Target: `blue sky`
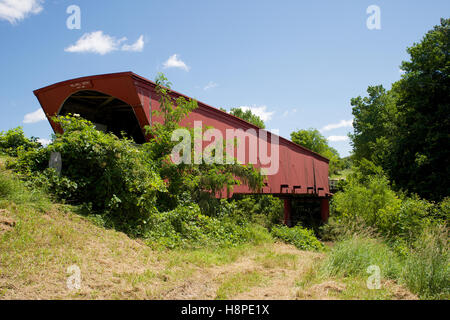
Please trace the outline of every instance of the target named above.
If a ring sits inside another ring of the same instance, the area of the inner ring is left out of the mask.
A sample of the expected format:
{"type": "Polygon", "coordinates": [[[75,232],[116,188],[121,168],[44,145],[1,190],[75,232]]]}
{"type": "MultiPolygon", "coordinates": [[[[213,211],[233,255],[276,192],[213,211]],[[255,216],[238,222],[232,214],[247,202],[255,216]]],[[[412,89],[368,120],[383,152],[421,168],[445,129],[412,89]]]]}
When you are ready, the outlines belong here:
{"type": "Polygon", "coordinates": [[[128,1],[102,0],[91,1],[37,0],[0,0],[0,38],[2,42],[0,53],[0,131],[22,125],[26,135],[49,139],[52,131],[47,121],[41,118],[39,103],[31,91],[53,83],[77,77],[112,72],[131,71],[153,80],[158,72],[164,72],[176,90],[216,107],[249,107],[264,118],[268,129],[279,129],[281,135],[288,139],[291,131],[306,128],[318,128],[344,157],[352,150],[345,135],[352,130],[350,98],[365,94],[368,85],[382,84],[388,87],[401,76],[399,64],[408,58],[406,48],[421,39],[425,33],[450,13],[450,0],[421,1],[391,0],[294,1],[236,0],[157,1],[139,0],[128,1]],[[66,22],[70,15],[66,11],[70,5],[78,5],[81,13],[81,29],[68,29],[66,22]],[[371,15],[365,12],[371,4],[380,7],[381,29],[368,29],[366,22],[371,15]]]}

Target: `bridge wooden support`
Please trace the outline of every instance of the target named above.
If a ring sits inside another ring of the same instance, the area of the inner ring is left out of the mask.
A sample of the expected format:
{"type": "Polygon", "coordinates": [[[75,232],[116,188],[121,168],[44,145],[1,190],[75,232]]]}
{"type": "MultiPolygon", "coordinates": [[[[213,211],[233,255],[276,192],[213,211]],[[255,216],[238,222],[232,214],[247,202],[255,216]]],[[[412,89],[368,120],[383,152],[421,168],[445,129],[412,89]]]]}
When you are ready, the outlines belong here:
{"type": "Polygon", "coordinates": [[[328,221],[329,215],[329,198],[322,198],[320,201],[320,209],[322,222],[325,223],[328,221]]]}
{"type": "Polygon", "coordinates": [[[291,222],[292,204],[292,199],[289,197],[285,198],[284,199],[284,224],[289,227],[291,226],[291,222]]]}

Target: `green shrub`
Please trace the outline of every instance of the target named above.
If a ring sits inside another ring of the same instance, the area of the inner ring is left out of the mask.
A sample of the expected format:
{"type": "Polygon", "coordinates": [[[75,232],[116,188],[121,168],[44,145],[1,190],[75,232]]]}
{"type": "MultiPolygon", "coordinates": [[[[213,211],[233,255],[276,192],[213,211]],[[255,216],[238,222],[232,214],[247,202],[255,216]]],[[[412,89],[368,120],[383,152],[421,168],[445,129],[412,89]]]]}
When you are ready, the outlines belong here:
{"type": "Polygon", "coordinates": [[[366,178],[365,183],[354,178],[350,179],[342,192],[338,192],[334,197],[332,202],[333,220],[331,226],[327,227],[329,232],[336,237],[339,232],[342,236],[357,232],[365,228],[371,228],[374,234],[378,234],[390,241],[411,243],[423,229],[430,225],[443,221],[449,206],[445,203],[438,205],[419,198],[414,195],[410,197],[399,197],[390,187],[387,177],[377,175],[366,178]]]}
{"type": "Polygon", "coordinates": [[[397,256],[386,244],[378,240],[355,236],[335,244],[323,266],[324,270],[327,275],[333,276],[337,275],[344,276],[363,276],[367,275],[367,268],[372,265],[376,265],[380,268],[382,277],[386,278],[395,279],[399,276],[401,269],[400,259],[397,256]]]}
{"type": "Polygon", "coordinates": [[[382,176],[371,176],[366,184],[359,183],[356,179],[350,179],[343,192],[338,192],[333,199],[333,209],[343,220],[352,220],[358,217],[363,218],[365,223],[372,226],[378,226],[383,227],[389,218],[380,215],[380,210],[386,210],[385,216],[396,211],[401,206],[401,200],[396,196],[395,192],[390,189],[388,180],[382,176]]]}
{"type": "MultiPolygon", "coordinates": [[[[389,234],[391,238],[401,238],[408,242],[413,240],[426,228],[433,222],[433,213],[436,208],[433,203],[421,199],[416,196],[403,199],[399,209],[390,221],[386,221],[391,223],[389,234]]],[[[384,228],[388,230],[388,227],[384,228]]]]}
{"type": "Polygon", "coordinates": [[[306,229],[300,226],[297,226],[290,228],[281,224],[280,226],[274,226],[271,231],[271,234],[276,238],[280,239],[285,242],[293,245],[302,250],[313,250],[318,251],[323,249],[324,245],[317,239],[312,230],[306,229]]]}
{"type": "Polygon", "coordinates": [[[0,132],[0,151],[7,154],[11,156],[17,156],[18,150],[25,150],[36,149],[42,145],[37,141],[37,138],[32,138],[30,139],[25,136],[22,127],[18,127],[14,129],[11,129],[5,132],[0,132]]]}
{"type": "Polygon", "coordinates": [[[411,291],[426,299],[448,299],[450,296],[450,258],[448,244],[448,230],[445,225],[430,227],[424,230],[415,242],[414,247],[406,258],[405,265],[402,275],[402,280],[408,287],[411,291]]]}
{"type": "Polygon", "coordinates": [[[450,221],[450,197],[447,197],[443,200],[442,200],[440,204],[436,214],[436,218],[442,220],[443,222],[447,222],[450,221]]]}
{"type": "Polygon", "coordinates": [[[283,209],[283,204],[281,200],[271,195],[236,195],[232,202],[235,207],[235,214],[244,217],[250,221],[261,225],[270,229],[275,225],[282,223],[283,209]]]}
{"type": "Polygon", "coordinates": [[[153,162],[131,141],[125,138],[119,139],[114,135],[96,130],[92,123],[77,117],[65,116],[54,120],[64,128],[64,133],[60,135],[46,148],[19,152],[19,157],[14,166],[15,170],[26,176],[37,184],[45,187],[58,197],[74,204],[87,204],[93,211],[98,212],[108,217],[109,223],[120,229],[128,229],[141,224],[145,221],[145,217],[156,211],[156,194],[165,190],[163,181],[155,171],[153,162]],[[57,175],[54,170],[46,169],[50,152],[61,152],[62,166],[61,176],[57,175]]]}
{"type": "Polygon", "coordinates": [[[202,214],[200,208],[196,203],[184,203],[173,210],[166,212],[153,214],[148,221],[148,226],[146,229],[145,237],[162,245],[172,248],[181,246],[198,247],[210,246],[227,247],[234,246],[246,242],[252,242],[257,243],[270,241],[270,237],[267,231],[259,227],[246,223],[237,223],[231,218],[224,216],[220,218],[210,217],[202,214]]]}

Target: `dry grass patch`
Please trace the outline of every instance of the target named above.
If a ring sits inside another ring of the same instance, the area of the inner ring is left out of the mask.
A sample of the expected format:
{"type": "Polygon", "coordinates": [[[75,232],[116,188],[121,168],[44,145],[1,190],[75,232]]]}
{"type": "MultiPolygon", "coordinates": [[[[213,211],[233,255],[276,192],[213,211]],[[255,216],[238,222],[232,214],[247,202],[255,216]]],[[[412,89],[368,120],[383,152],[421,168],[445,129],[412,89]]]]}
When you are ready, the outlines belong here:
{"type": "Polygon", "coordinates": [[[237,294],[245,291],[252,287],[262,285],[266,278],[260,273],[256,271],[248,271],[234,274],[228,277],[220,286],[217,291],[216,299],[229,299],[237,294]]]}

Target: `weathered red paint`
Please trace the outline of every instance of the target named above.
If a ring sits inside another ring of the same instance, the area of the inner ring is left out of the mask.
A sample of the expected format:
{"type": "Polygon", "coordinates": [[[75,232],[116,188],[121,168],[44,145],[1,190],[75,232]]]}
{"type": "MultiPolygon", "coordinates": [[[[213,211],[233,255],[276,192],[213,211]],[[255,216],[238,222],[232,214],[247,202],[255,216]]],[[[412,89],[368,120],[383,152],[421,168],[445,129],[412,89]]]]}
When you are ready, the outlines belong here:
{"type": "MultiPolygon", "coordinates": [[[[60,128],[49,118],[58,114],[66,100],[75,93],[84,90],[98,91],[121,100],[132,108],[141,129],[160,119],[152,114],[152,110],[157,110],[159,106],[159,100],[155,90],[155,83],[131,72],[125,72],[84,77],[60,82],[34,91],[51,125],[56,132],[61,132],[60,128]]],[[[279,173],[267,177],[267,183],[260,193],[273,194],[279,196],[307,196],[325,198],[330,196],[328,177],[328,159],[288,140],[280,137],[279,142],[279,173]]],[[[226,129],[258,129],[257,127],[241,119],[199,101],[198,106],[181,124],[188,126],[199,120],[203,121],[203,126],[210,126],[220,130],[225,137],[226,129]]],[[[252,193],[246,185],[235,187],[234,193],[252,193]]],[[[185,96],[172,90],[171,94],[175,97],[185,96]]],[[[267,137],[270,144],[272,134],[268,132],[267,137]]],[[[255,167],[262,167],[259,162],[255,167]]],[[[248,145],[245,146],[248,152],[248,145]]]]}
{"type": "Polygon", "coordinates": [[[320,205],[321,215],[321,219],[324,223],[328,222],[329,214],[329,198],[323,198],[319,201],[321,201],[320,205]]]}

